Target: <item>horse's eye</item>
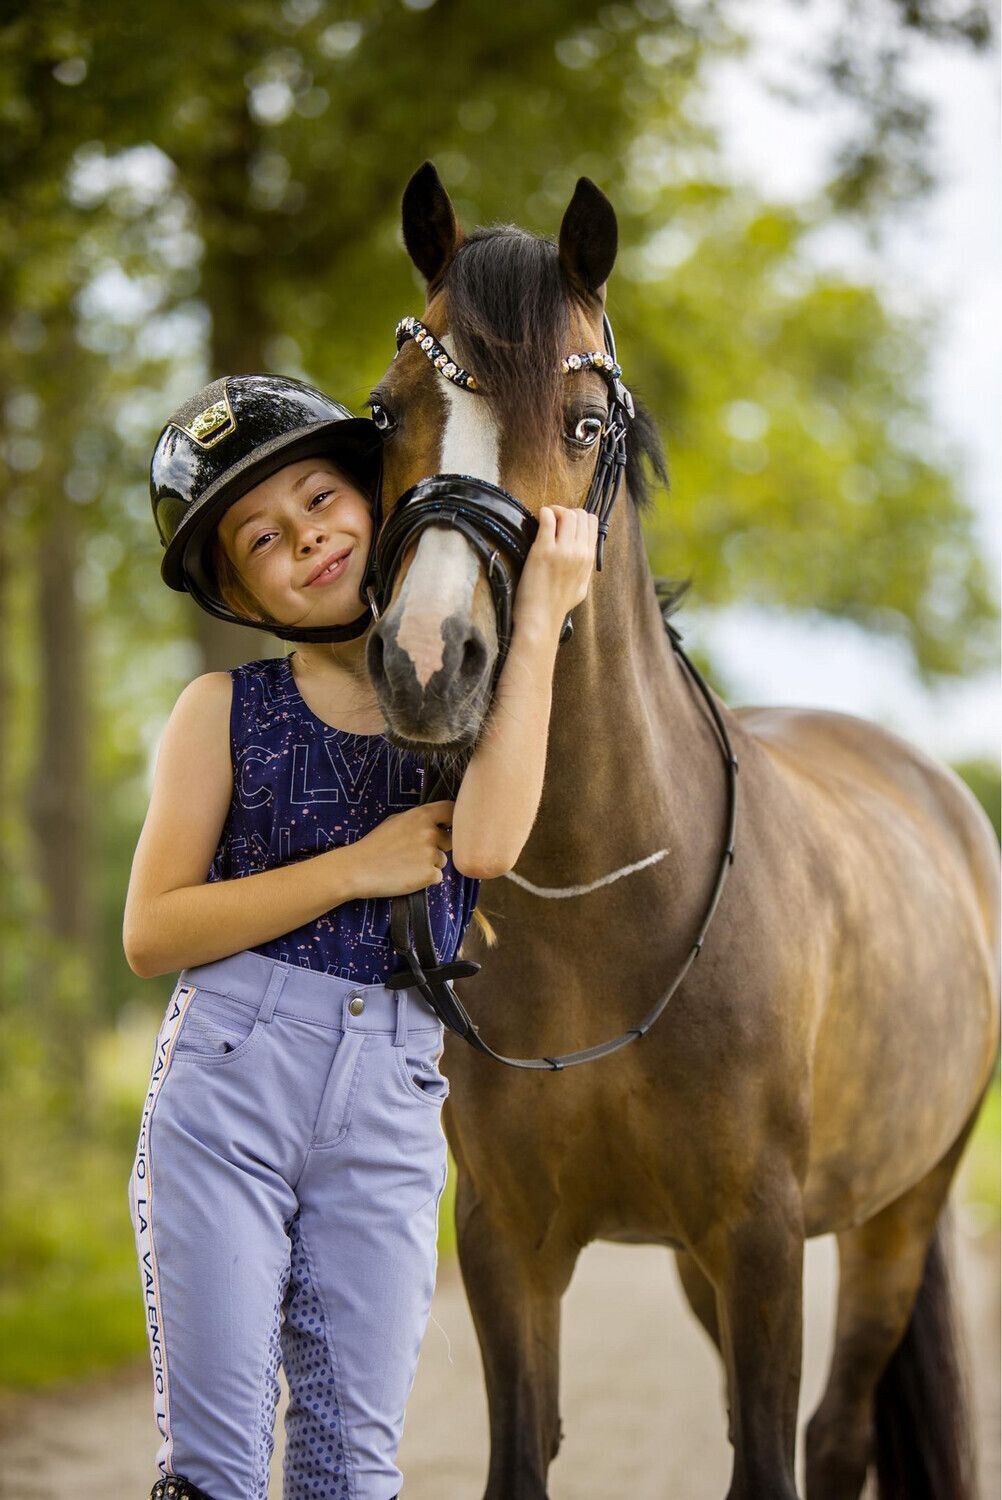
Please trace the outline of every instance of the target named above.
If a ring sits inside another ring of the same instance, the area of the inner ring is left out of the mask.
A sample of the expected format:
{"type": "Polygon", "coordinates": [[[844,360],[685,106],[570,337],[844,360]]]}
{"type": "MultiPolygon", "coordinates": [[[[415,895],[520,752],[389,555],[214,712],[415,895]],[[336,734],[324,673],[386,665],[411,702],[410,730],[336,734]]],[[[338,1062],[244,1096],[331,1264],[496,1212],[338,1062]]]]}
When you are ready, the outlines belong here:
{"type": "Polygon", "coordinates": [[[371,407],[372,419],[379,432],[385,436],[393,432],[397,425],[396,419],[388,409],[381,402],[372,402],[371,407]]]}
{"type": "Polygon", "coordinates": [[[601,434],[604,426],[602,419],[592,416],[586,416],[577,421],[572,434],[568,434],[573,441],[584,447],[591,447],[601,434]]]}

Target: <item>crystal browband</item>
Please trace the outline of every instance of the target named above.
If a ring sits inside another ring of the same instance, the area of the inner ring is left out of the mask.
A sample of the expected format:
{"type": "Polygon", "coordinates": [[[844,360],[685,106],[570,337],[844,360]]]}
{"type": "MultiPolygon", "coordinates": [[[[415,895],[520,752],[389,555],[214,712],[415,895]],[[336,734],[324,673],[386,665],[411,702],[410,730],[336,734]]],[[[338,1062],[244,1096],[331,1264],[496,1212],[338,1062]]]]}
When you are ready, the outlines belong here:
{"type": "Polygon", "coordinates": [[[622,374],[621,368],[615,361],[612,356],[602,351],[567,355],[561,362],[561,369],[563,373],[592,368],[617,378],[622,374]]]}
{"type": "MultiPolygon", "coordinates": [[[[476,378],[453,359],[445,348],[418,318],[408,315],[399,321],[396,327],[397,354],[408,339],[412,339],[438,372],[453,383],[474,393],[480,390],[476,378]]],[[[602,351],[571,353],[560,361],[562,374],[581,370],[594,369],[612,382],[619,382],[622,373],[621,368],[612,355],[602,351]]]]}
{"type": "Polygon", "coordinates": [[[413,316],[409,315],[399,321],[396,327],[397,353],[407,339],[413,339],[432,364],[443,376],[464,389],[475,391],[479,388],[475,377],[456,363],[420,320],[413,316]]]}

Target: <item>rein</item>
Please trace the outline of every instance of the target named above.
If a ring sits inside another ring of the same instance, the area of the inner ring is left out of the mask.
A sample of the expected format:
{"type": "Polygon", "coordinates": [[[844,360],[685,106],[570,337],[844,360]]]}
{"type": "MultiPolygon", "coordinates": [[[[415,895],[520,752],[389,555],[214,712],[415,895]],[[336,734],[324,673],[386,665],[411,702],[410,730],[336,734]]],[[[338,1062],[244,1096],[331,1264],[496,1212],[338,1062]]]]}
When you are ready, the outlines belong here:
{"type": "MultiPolygon", "coordinates": [[[[482,965],[462,958],[439,964],[431,928],[427,888],[391,899],[390,938],[406,967],[385,981],[388,988],[416,987],[446,1028],[495,1061],[523,1069],[556,1071],[607,1056],[646,1034],[661,1015],[700,953],[734,858],[738,767],[722,716],[704,679],[681,647],[681,635],[665,615],[664,622],[672,648],[709,709],[725,765],[727,806],[723,847],[715,883],[702,923],[674,980],[649,1013],[620,1036],[582,1050],[556,1056],[514,1058],[501,1055],[486,1042],[452,987],[453,980],[475,976],[482,965]]],[[[421,480],[401,497],[376,539],[364,588],[374,617],[378,619],[382,602],[389,597],[397,567],[410,538],[429,524],[447,524],[461,531],[484,562],[496,612],[499,644],[493,679],[496,684],[511,638],[513,600],[518,577],[538,530],[538,522],[516,497],[494,483],[470,475],[437,475],[421,480]]],[[[592,368],[604,377],[611,397],[596,466],[583,509],[599,515],[596,567],[600,572],[612,509],[625,472],[627,427],[635,414],[632,396],[622,381],[609,317],[603,312],[605,350],[565,356],[561,365],[563,373],[592,368]]],[[[398,351],[412,338],[440,375],[473,394],[480,393],[476,378],[458,364],[419,319],[407,317],[396,326],[398,351]]],[[[455,798],[443,768],[436,765],[425,779],[421,802],[455,798]]],[[[573,633],[569,614],[560,632],[561,643],[573,633]]],[[[636,869],[654,861],[641,860],[636,869]]]]}

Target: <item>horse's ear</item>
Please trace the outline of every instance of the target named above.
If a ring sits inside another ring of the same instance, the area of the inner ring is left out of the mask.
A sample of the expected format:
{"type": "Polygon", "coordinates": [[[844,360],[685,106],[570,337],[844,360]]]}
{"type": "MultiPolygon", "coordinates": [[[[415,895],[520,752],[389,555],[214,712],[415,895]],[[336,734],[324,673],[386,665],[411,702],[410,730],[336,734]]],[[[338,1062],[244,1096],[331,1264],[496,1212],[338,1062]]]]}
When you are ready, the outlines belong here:
{"type": "Polygon", "coordinates": [[[411,259],[430,284],[436,281],[445,271],[464,238],[451,201],[432,162],[427,160],[412,174],[402,198],[402,222],[404,242],[411,259]]]}
{"type": "Polygon", "coordinates": [[[559,260],[565,279],[579,295],[598,296],[603,303],[605,296],[604,287],[616,260],[618,233],[616,214],[610,201],[591,179],[583,176],[578,179],[573,196],[564,214],[559,234],[559,260]]]}

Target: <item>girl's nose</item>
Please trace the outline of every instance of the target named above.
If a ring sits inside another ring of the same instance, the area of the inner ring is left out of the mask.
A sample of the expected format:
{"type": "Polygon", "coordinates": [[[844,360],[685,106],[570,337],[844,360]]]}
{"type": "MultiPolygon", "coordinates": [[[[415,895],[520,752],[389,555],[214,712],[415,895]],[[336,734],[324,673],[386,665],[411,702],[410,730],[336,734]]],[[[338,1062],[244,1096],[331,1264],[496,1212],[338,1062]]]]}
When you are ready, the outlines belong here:
{"type": "Polygon", "coordinates": [[[313,546],[319,547],[325,542],[325,531],[314,523],[310,529],[304,532],[297,543],[298,551],[301,553],[313,546]]]}

